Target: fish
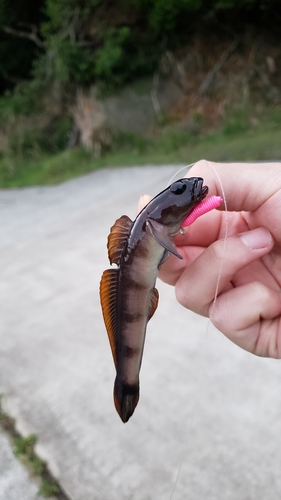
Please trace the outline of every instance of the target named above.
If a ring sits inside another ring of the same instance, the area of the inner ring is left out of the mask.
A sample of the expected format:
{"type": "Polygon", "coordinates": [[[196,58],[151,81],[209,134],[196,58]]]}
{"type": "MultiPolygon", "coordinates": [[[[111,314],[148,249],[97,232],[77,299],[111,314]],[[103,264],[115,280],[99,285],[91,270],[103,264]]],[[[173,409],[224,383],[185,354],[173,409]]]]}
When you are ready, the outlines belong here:
{"type": "Polygon", "coordinates": [[[204,181],[199,177],[178,179],[154,197],[143,209],[133,222],[127,215],[122,215],[110,229],[107,245],[109,262],[117,266],[104,271],[100,283],[100,297],[102,312],[109,340],[116,371],[116,376],[114,386],[114,401],[115,407],[122,421],[127,422],[133,414],[138,403],[140,386],[139,379],[145,340],[147,324],[157,309],[159,295],[155,286],[159,268],[167,259],[172,254],[182,259],[176,248],[173,239],[182,229],[182,224],[191,213],[194,208],[205,198],[208,192],[208,187],[203,185],[204,181]]]}

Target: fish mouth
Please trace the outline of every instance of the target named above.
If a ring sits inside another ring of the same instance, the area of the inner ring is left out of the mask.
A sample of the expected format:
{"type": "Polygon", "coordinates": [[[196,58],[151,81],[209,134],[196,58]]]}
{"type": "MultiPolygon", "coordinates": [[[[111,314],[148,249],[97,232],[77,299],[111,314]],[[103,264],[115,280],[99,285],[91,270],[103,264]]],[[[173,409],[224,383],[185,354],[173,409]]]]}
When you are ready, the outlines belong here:
{"type": "Polygon", "coordinates": [[[206,196],[208,192],[208,186],[203,185],[203,181],[204,182],[202,178],[197,178],[194,184],[193,191],[194,196],[197,201],[199,202],[203,200],[206,196]]]}
{"type": "Polygon", "coordinates": [[[203,186],[201,192],[202,199],[204,199],[208,193],[209,189],[208,190],[208,186],[203,186]]]}

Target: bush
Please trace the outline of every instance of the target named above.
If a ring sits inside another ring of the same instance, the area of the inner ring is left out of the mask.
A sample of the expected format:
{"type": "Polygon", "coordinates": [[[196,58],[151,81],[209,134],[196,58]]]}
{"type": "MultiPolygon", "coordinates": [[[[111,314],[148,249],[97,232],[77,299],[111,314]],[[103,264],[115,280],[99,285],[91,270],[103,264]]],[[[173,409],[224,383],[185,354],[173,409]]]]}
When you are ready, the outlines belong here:
{"type": "Polygon", "coordinates": [[[11,153],[16,156],[38,156],[43,153],[52,154],[62,151],[66,148],[68,141],[72,125],[70,119],[61,119],[55,118],[45,127],[41,129],[36,128],[28,131],[18,132],[10,136],[9,147],[11,153]]]}
{"type": "Polygon", "coordinates": [[[43,110],[42,101],[42,96],[44,89],[42,85],[37,81],[32,81],[23,85],[16,86],[13,91],[6,91],[4,95],[0,97],[0,122],[5,122],[8,116],[11,115],[15,116],[24,115],[26,116],[38,113],[43,110]]]}

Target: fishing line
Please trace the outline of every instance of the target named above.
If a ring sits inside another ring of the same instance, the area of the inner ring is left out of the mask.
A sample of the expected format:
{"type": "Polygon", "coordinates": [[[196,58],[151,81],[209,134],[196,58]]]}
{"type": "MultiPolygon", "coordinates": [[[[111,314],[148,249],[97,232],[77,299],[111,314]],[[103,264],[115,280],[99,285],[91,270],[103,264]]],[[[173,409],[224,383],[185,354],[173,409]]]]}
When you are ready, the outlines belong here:
{"type": "Polygon", "coordinates": [[[178,175],[178,174],[184,170],[187,172],[185,173],[189,172],[189,170],[193,167],[195,163],[191,163],[193,164],[186,165],[177,170],[178,171],[174,174],[173,175],[168,182],[167,187],[169,186],[178,175]]]}
{"type": "MultiPolygon", "coordinates": [[[[200,366],[199,371],[199,377],[202,376],[203,369],[206,352],[206,342],[209,330],[212,324],[211,320],[217,300],[219,288],[224,262],[226,248],[226,244],[228,235],[228,212],[226,198],[224,189],[219,175],[215,167],[209,162],[205,160],[207,164],[213,171],[217,177],[221,192],[221,196],[223,200],[224,207],[226,215],[224,223],[224,228],[223,247],[222,254],[215,291],[214,299],[210,310],[210,314],[206,330],[204,337],[204,347],[202,351],[201,359],[199,361],[200,366]]],[[[173,487],[169,500],[172,500],[176,490],[183,465],[186,460],[182,460],[179,466],[173,487]]],[[[195,400],[191,413],[191,419],[188,433],[190,436],[193,429],[195,412],[196,406],[196,402],[195,400]]],[[[172,183],[174,178],[182,171],[186,168],[188,173],[194,164],[194,163],[183,167],[178,170],[171,178],[168,185],[172,183]]],[[[197,386],[200,385],[200,381],[197,380],[197,386]]],[[[191,446],[190,451],[191,453],[191,446]]]]}
{"type": "Polygon", "coordinates": [[[214,301],[211,307],[210,316],[210,322],[212,317],[212,316],[217,299],[219,286],[221,278],[224,261],[226,246],[227,239],[228,235],[228,212],[226,198],[224,189],[219,175],[217,171],[213,165],[210,162],[206,161],[208,165],[214,172],[218,180],[220,187],[221,191],[226,215],[225,222],[225,232],[223,240],[223,248],[218,277],[216,285],[214,301]]]}

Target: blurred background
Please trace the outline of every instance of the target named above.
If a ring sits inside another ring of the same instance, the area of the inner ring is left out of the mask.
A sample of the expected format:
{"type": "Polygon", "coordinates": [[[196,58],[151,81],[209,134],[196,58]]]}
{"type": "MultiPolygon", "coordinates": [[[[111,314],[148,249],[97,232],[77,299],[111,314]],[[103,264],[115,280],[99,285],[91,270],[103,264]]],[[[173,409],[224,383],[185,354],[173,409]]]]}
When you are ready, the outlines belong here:
{"type": "Polygon", "coordinates": [[[281,494],[281,366],[278,360],[260,359],[237,348],[212,327],[208,321],[182,308],[175,300],[173,288],[158,282],[160,297],[158,310],[149,324],[141,374],[141,399],[133,416],[125,426],[115,411],[113,400],[114,366],[99,304],[99,284],[102,271],[109,267],[106,245],[108,233],[116,218],[125,213],[134,220],[138,197],[145,193],[155,195],[167,186],[179,167],[203,158],[221,161],[281,160],[281,87],[280,2],[276,0],[11,0],[0,0],[0,249],[1,267],[0,290],[0,500],[37,500],[43,496],[58,500],[262,500],[280,500],[281,494]],[[22,469],[14,454],[28,467],[22,469]]]}
{"type": "Polygon", "coordinates": [[[280,36],[280,5],[278,0],[104,0],[39,0],[35,3],[30,0],[0,1],[0,186],[5,187],[52,183],[104,166],[191,162],[205,156],[213,161],[280,159],[280,101],[281,61],[280,36]]]}

